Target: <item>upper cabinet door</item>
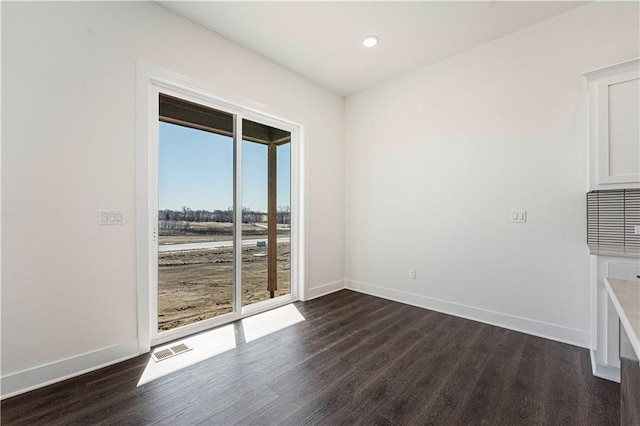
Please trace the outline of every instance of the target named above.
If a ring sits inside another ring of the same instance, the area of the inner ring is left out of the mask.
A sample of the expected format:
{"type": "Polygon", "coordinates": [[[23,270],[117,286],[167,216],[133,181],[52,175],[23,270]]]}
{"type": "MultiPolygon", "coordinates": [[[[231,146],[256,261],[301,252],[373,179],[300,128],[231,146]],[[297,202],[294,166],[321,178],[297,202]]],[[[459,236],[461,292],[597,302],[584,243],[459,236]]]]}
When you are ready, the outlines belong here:
{"type": "Polygon", "coordinates": [[[618,187],[637,187],[640,182],[640,59],[626,62],[583,74],[588,79],[589,115],[590,189],[600,189],[618,187]]]}

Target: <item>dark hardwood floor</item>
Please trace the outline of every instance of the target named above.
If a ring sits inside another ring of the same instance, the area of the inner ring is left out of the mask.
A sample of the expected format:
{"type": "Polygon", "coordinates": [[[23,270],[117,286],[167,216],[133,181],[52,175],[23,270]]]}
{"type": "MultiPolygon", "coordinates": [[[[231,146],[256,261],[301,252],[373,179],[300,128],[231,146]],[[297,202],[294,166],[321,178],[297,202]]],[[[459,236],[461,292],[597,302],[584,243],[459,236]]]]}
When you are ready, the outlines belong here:
{"type": "Polygon", "coordinates": [[[237,348],[138,387],[137,383],[149,359],[146,355],[75,378],[5,400],[1,404],[2,424],[149,424],[258,425],[347,424],[468,425],[590,425],[619,424],[619,385],[591,375],[588,350],[353,292],[345,290],[308,302],[294,304],[306,320],[249,343],[237,342],[237,348]]]}

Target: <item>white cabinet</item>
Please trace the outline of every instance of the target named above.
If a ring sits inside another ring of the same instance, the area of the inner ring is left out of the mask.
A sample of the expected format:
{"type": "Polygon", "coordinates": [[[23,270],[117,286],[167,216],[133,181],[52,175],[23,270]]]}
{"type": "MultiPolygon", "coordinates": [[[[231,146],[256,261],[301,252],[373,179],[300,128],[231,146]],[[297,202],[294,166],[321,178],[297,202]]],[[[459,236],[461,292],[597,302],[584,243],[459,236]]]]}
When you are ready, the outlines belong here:
{"type": "Polygon", "coordinates": [[[591,348],[591,356],[593,375],[615,381],[620,381],[619,338],[619,317],[606,289],[604,282],[605,277],[629,280],[637,280],[636,276],[640,275],[640,263],[638,259],[603,256],[591,256],[592,262],[592,284],[591,333],[592,337],[591,348]]]}
{"type": "MultiPolygon", "coordinates": [[[[640,188],[640,58],[624,62],[584,73],[587,83],[588,105],[588,190],[598,190],[640,188]]],[[[602,255],[592,256],[591,291],[591,353],[592,367],[594,375],[612,380],[619,381],[620,377],[618,318],[604,284],[604,277],[627,279],[634,279],[640,272],[640,261],[636,255],[623,259],[624,253],[617,254],[612,252],[609,256],[602,255]]]]}
{"type": "Polygon", "coordinates": [[[589,104],[589,186],[590,190],[636,187],[640,186],[640,58],[588,72],[583,74],[587,81],[589,104]]]}

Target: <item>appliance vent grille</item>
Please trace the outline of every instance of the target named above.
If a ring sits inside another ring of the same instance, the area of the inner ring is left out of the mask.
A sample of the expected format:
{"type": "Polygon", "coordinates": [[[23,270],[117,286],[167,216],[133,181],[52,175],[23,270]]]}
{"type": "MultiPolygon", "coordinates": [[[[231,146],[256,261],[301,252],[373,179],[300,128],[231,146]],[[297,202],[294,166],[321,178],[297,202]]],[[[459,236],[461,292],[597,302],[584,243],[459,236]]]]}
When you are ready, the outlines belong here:
{"type": "Polygon", "coordinates": [[[640,189],[619,189],[615,190],[608,190],[592,191],[587,194],[587,243],[593,249],[627,250],[640,248],[640,235],[635,234],[635,226],[640,225],[640,189]]]}

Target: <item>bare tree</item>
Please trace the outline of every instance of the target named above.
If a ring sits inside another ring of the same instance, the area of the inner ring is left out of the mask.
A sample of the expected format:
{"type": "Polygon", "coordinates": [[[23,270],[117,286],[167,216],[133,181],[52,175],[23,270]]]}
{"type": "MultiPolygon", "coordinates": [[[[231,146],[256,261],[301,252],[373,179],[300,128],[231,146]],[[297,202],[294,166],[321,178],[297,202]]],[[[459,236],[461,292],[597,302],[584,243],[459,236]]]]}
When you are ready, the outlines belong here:
{"type": "Polygon", "coordinates": [[[277,223],[282,224],[290,224],[290,206],[286,205],[288,206],[279,206],[277,212],[277,223]]]}

